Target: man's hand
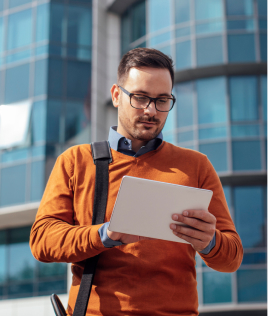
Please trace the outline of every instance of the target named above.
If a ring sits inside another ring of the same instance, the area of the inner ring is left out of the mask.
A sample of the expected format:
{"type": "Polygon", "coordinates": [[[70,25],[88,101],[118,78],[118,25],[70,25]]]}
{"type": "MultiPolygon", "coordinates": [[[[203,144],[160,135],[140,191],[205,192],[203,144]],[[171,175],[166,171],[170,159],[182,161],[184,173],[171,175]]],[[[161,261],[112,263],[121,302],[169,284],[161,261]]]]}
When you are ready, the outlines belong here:
{"type": "Polygon", "coordinates": [[[205,249],[213,238],[216,228],[216,220],[215,216],[207,211],[201,210],[187,210],[180,214],[173,214],[171,218],[175,221],[183,223],[191,227],[187,227],[175,224],[173,223],[169,225],[175,235],[183,239],[191,244],[195,250],[200,252],[205,249]]]}
{"type": "Polygon", "coordinates": [[[123,244],[127,244],[137,242],[143,240],[150,240],[153,238],[145,237],[144,237],[133,235],[121,233],[109,231],[108,227],[107,230],[107,234],[109,238],[113,240],[122,242],[123,244]]]}

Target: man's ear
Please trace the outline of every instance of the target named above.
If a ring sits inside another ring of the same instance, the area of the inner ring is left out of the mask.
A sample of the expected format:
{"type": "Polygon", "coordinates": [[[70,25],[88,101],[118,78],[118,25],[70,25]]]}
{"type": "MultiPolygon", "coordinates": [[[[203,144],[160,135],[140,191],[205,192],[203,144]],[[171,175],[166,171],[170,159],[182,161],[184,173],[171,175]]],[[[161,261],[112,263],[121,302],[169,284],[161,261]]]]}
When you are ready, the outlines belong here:
{"type": "Polygon", "coordinates": [[[119,101],[120,93],[119,88],[117,84],[113,84],[113,85],[110,91],[111,91],[111,96],[113,104],[113,106],[117,108],[119,105],[119,101]]]}

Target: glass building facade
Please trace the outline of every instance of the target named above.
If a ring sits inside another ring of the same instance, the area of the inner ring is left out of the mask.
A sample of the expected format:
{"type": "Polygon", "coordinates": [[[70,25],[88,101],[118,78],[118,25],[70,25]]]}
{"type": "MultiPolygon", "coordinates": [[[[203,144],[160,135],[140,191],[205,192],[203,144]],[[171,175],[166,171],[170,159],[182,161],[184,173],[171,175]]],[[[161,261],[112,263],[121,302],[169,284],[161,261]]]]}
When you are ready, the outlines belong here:
{"type": "Polygon", "coordinates": [[[267,297],[267,206],[266,164],[267,158],[267,78],[266,73],[267,51],[267,0],[149,0],[136,2],[121,15],[121,55],[134,47],[150,47],[155,48],[172,57],[175,64],[175,83],[173,92],[177,100],[176,105],[169,114],[164,130],[164,139],[179,146],[196,150],[207,155],[221,179],[231,214],[244,247],[244,260],[238,271],[234,273],[221,273],[208,268],[197,255],[196,261],[199,301],[201,308],[214,307],[218,304],[238,306],[247,303],[267,303],[267,297]]]}
{"type": "MultiPolygon", "coordinates": [[[[57,156],[69,147],[81,143],[90,143],[90,118],[92,29],[92,4],[90,0],[85,1],[9,0],[0,0],[0,118],[1,122],[0,131],[0,208],[7,208],[40,201],[50,172],[57,156]]],[[[30,226],[25,227],[0,229],[0,300],[16,298],[47,295],[53,292],[67,293],[67,264],[48,264],[38,263],[31,254],[29,247],[30,226]]]]}

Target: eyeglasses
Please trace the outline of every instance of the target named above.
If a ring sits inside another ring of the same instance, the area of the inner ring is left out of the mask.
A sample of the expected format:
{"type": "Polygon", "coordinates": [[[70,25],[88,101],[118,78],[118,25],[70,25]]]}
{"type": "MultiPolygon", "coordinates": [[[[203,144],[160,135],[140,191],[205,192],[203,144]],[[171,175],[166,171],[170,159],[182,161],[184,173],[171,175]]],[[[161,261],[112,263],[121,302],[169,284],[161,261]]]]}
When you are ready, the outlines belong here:
{"type": "Polygon", "coordinates": [[[151,98],[151,97],[140,94],[134,94],[129,92],[122,87],[118,86],[122,91],[130,97],[130,104],[133,108],[138,109],[144,109],[148,108],[151,102],[154,102],[156,110],[160,112],[169,112],[173,107],[176,101],[176,98],[171,94],[172,97],[165,97],[165,96],[157,98],[151,98]]]}

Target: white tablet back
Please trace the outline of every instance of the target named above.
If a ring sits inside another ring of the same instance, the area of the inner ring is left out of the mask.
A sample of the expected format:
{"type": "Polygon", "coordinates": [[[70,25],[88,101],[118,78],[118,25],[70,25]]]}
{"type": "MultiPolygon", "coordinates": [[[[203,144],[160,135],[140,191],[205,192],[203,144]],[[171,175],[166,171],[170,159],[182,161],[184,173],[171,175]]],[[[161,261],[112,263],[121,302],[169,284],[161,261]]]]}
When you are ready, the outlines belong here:
{"type": "Polygon", "coordinates": [[[185,210],[196,209],[200,209],[207,210],[213,193],[212,191],[150,180],[127,176],[123,176],[121,184],[113,211],[108,230],[112,231],[148,237],[172,241],[188,243],[174,235],[169,227],[170,223],[174,222],[170,216],[175,213],[181,213],[185,210]]]}

